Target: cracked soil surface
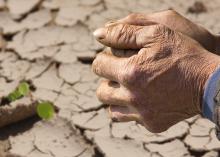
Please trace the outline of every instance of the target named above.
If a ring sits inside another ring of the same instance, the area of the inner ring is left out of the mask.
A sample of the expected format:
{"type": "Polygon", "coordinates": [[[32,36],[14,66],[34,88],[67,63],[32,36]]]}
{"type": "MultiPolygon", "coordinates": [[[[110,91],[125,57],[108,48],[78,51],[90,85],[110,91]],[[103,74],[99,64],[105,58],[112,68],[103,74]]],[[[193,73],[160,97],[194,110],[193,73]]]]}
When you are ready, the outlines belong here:
{"type": "Polygon", "coordinates": [[[0,0],[0,46],[1,50],[0,55],[0,98],[5,97],[18,86],[19,82],[25,80],[32,85],[32,96],[23,98],[12,103],[0,106],[0,151],[0,157],[122,157],[220,157],[220,142],[216,139],[214,125],[206,119],[196,116],[181,122],[171,128],[167,131],[159,134],[153,134],[134,122],[122,123],[115,123],[109,119],[106,105],[99,102],[94,94],[100,79],[91,72],[91,63],[97,53],[105,48],[94,40],[92,33],[97,27],[102,26],[105,22],[123,17],[133,12],[148,13],[173,8],[193,21],[199,23],[214,33],[220,32],[220,0],[199,0],[200,5],[195,5],[195,0],[186,1],[174,0],[53,0],[0,0]],[[36,103],[39,99],[52,102],[57,110],[56,116],[50,121],[41,120],[36,116],[36,103]]]}

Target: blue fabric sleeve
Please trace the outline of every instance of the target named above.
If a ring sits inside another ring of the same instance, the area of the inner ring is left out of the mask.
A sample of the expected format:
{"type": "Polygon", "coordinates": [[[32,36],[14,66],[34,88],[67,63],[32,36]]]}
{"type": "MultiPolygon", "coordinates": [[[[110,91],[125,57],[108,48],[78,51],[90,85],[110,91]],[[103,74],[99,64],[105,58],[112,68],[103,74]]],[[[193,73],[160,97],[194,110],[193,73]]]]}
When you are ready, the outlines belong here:
{"type": "Polygon", "coordinates": [[[202,115],[206,118],[207,118],[212,121],[213,121],[214,107],[215,104],[214,99],[215,98],[218,86],[218,83],[220,79],[220,68],[219,66],[209,78],[206,83],[203,97],[202,111],[202,115]]]}

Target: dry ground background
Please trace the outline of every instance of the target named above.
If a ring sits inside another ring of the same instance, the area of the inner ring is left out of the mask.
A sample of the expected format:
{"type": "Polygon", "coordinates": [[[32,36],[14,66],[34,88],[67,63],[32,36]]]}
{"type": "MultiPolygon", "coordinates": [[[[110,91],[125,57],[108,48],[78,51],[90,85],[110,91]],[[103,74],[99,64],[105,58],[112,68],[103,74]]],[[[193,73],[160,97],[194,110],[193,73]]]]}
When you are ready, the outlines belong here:
{"type": "Polygon", "coordinates": [[[104,48],[93,39],[91,34],[94,29],[102,25],[109,20],[116,19],[123,17],[132,12],[143,12],[147,13],[172,8],[194,21],[201,24],[214,33],[220,32],[220,0],[200,0],[204,6],[200,5],[195,6],[195,0],[4,0],[0,0],[0,10],[1,44],[2,52],[0,52],[0,97],[4,97],[16,87],[19,81],[25,80],[29,81],[32,86],[32,97],[25,97],[13,103],[0,107],[0,124],[3,125],[10,121],[15,121],[25,116],[29,116],[34,114],[36,100],[47,100],[53,102],[58,109],[57,116],[52,120],[48,122],[43,121],[35,116],[0,129],[0,157],[8,156],[9,157],[104,157],[188,157],[192,156],[213,157],[219,156],[220,147],[220,143],[216,138],[214,132],[214,125],[206,120],[197,116],[188,120],[183,121],[161,134],[151,134],[142,127],[133,122],[125,123],[114,123],[110,121],[105,106],[98,101],[95,96],[95,91],[99,78],[92,73],[90,68],[90,64],[96,53],[104,48]]]}

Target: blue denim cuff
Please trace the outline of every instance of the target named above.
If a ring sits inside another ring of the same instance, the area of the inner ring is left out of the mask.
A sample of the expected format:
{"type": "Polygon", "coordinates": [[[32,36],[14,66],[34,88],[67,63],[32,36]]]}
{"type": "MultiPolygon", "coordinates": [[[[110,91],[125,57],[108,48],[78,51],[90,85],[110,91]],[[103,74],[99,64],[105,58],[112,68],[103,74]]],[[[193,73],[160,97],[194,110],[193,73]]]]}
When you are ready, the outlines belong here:
{"type": "Polygon", "coordinates": [[[219,66],[209,78],[206,83],[203,97],[202,111],[202,115],[206,118],[207,118],[212,121],[213,121],[214,107],[215,104],[214,99],[216,95],[217,90],[220,90],[218,89],[218,85],[220,78],[220,68],[219,66]]]}

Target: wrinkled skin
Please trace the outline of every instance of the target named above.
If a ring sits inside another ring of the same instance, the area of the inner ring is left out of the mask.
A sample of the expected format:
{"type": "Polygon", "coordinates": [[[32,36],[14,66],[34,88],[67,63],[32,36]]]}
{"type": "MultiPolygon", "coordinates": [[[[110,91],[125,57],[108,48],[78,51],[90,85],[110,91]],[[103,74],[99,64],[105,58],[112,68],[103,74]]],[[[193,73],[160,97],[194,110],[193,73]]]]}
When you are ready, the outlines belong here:
{"type": "Polygon", "coordinates": [[[172,30],[180,32],[192,38],[198,42],[206,49],[211,52],[216,54],[220,54],[220,36],[212,34],[207,30],[201,26],[196,24],[192,22],[175,11],[173,10],[165,10],[167,11],[163,11],[150,14],[133,13],[122,19],[116,21],[110,22],[107,23],[106,26],[117,23],[122,23],[139,26],[145,26],[155,24],[161,24],[165,26],[166,26],[172,30]]]}
{"type": "MultiPolygon", "coordinates": [[[[104,52],[99,54],[94,61],[92,67],[94,72],[98,75],[105,78],[97,90],[97,96],[103,103],[111,105],[110,112],[112,118],[118,121],[128,121],[135,120],[143,124],[150,132],[161,132],[166,130],[171,126],[182,120],[193,116],[201,112],[201,100],[204,90],[205,83],[209,77],[220,63],[220,59],[217,55],[210,53],[205,49],[196,41],[180,32],[171,29],[164,25],[155,23],[148,25],[133,25],[123,22],[107,24],[104,28],[101,28],[94,32],[95,36],[100,43],[115,49],[121,49],[124,51],[136,50],[136,54],[129,57],[117,57],[110,52],[108,53],[104,52]]],[[[210,49],[208,45],[206,48],[210,49]]]]}

